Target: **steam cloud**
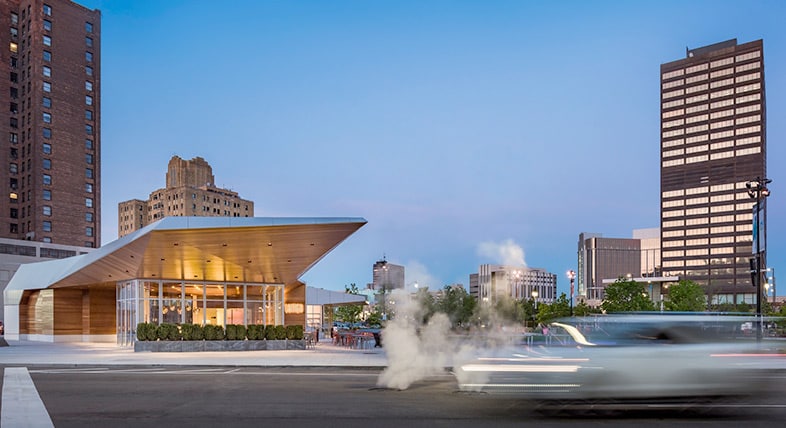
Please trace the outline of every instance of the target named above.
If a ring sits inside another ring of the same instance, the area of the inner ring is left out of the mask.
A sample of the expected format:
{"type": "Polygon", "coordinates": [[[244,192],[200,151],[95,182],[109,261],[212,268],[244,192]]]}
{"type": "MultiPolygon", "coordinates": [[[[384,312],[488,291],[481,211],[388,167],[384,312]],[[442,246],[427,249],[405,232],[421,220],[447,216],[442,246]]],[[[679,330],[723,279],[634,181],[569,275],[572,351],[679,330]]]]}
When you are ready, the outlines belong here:
{"type": "MultiPolygon", "coordinates": [[[[444,313],[435,313],[426,325],[422,325],[423,310],[406,290],[395,290],[390,294],[395,306],[395,317],[388,323],[383,333],[383,341],[388,361],[387,368],[379,375],[377,386],[395,389],[406,389],[415,382],[422,380],[428,377],[445,373],[446,368],[456,367],[462,363],[474,358],[477,352],[475,346],[451,339],[451,323],[444,313]]],[[[484,376],[479,374],[456,371],[456,376],[484,376]]],[[[486,379],[473,379],[473,383],[483,383],[486,379]]]]}
{"type": "Polygon", "coordinates": [[[492,242],[484,242],[479,245],[477,251],[480,256],[496,261],[501,261],[503,265],[512,266],[526,266],[523,249],[511,239],[508,239],[500,243],[492,242]]]}

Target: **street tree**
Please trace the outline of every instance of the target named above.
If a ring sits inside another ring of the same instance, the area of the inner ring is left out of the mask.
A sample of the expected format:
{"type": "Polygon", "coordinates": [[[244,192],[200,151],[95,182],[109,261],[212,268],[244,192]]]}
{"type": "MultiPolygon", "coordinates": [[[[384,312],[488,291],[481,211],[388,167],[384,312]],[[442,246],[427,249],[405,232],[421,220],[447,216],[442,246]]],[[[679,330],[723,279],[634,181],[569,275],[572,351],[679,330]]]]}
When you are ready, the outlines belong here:
{"type": "Polygon", "coordinates": [[[698,284],[689,280],[681,280],[676,284],[669,286],[668,293],[668,298],[664,303],[664,309],[668,311],[695,312],[702,312],[706,307],[706,299],[703,288],[698,284]]]}
{"type": "Polygon", "coordinates": [[[470,320],[474,311],[476,302],[474,298],[468,294],[463,287],[455,287],[446,285],[435,301],[436,310],[447,315],[453,327],[457,327],[466,326],[470,320]]]}
{"type": "Polygon", "coordinates": [[[605,298],[601,304],[601,309],[607,313],[641,311],[654,311],[655,307],[648,294],[644,284],[631,280],[623,278],[619,278],[613,283],[607,286],[605,290],[605,298]]]}
{"type": "Polygon", "coordinates": [[[570,302],[565,293],[561,293],[559,297],[552,304],[540,304],[538,307],[537,321],[540,323],[546,324],[556,319],[570,316],[570,302]]]}
{"type": "MultiPolygon", "coordinates": [[[[336,321],[346,322],[351,324],[360,321],[360,316],[363,310],[363,304],[350,304],[348,305],[343,305],[336,308],[334,313],[336,321]]],[[[345,291],[347,294],[360,295],[358,288],[354,282],[348,286],[345,286],[345,291]]]]}

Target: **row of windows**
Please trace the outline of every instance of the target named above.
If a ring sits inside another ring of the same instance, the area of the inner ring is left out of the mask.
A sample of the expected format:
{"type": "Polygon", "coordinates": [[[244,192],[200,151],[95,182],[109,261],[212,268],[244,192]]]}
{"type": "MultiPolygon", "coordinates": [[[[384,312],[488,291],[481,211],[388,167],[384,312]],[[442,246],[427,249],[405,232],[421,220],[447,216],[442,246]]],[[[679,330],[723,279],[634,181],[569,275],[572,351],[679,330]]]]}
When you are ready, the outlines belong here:
{"type": "MultiPolygon", "coordinates": [[[[691,154],[712,151],[716,152],[726,148],[730,148],[735,146],[739,148],[753,144],[759,144],[761,137],[759,136],[755,136],[734,140],[728,140],[710,144],[706,144],[685,148],[681,148],[665,151],[662,154],[663,158],[668,158],[676,156],[681,156],[687,154],[691,154]]],[[[748,147],[738,151],[744,155],[746,151],[753,153],[757,153],[756,147],[748,147]]],[[[734,153],[731,151],[725,151],[721,157],[721,153],[715,153],[717,154],[716,158],[725,158],[727,153],[734,153]]]]}
{"type": "Polygon", "coordinates": [[[735,183],[729,183],[710,186],[703,186],[685,189],[681,189],[670,191],[666,191],[662,193],[662,198],[668,198],[694,194],[701,194],[709,192],[720,192],[737,189],[738,190],[747,190],[747,182],[742,181],[735,183]]]}
{"type": "MultiPolygon", "coordinates": [[[[752,224],[744,224],[739,224],[735,226],[731,225],[727,226],[716,226],[710,228],[710,235],[721,235],[733,233],[738,232],[752,232],[752,224]]],[[[685,230],[671,230],[662,232],[663,238],[668,238],[681,237],[685,236],[685,230]]],[[[666,246],[666,239],[664,239],[663,245],[666,246]]],[[[753,239],[750,236],[749,239],[753,239]]]]}
{"type": "MultiPolygon", "coordinates": [[[[760,83],[751,83],[753,84],[744,85],[733,88],[722,89],[709,93],[711,99],[727,96],[736,93],[742,93],[760,89],[761,85],[760,83]]],[[[683,89],[679,89],[663,93],[662,98],[663,100],[697,92],[706,91],[710,89],[710,85],[705,83],[700,85],[690,86],[683,89]]],[[[752,75],[746,75],[745,77],[741,76],[738,81],[742,82],[753,79],[752,75]]],[[[734,83],[734,79],[727,79],[721,82],[731,85],[730,84],[734,83]]],[[[719,81],[718,84],[713,84],[712,88],[715,89],[722,86],[719,81]]],[[[702,94],[702,98],[706,96],[706,94],[702,94]]],[[[754,73],[758,77],[759,73],[754,73]]],[[[689,103],[693,101],[688,101],[689,103]]]]}
{"type": "MultiPolygon", "coordinates": [[[[665,139],[672,137],[688,134],[704,132],[710,130],[709,124],[703,124],[684,128],[679,128],[668,131],[662,132],[662,138],[665,139]]],[[[760,124],[748,127],[738,128],[734,130],[724,131],[720,133],[714,133],[710,135],[710,139],[716,139],[728,137],[736,135],[742,135],[760,132],[761,129],[760,124]]],[[[735,124],[729,121],[721,122],[723,126],[732,126],[735,124]]],[[[749,123],[756,120],[747,120],[740,122],[740,124],[749,123]]]]}
{"type": "MultiPolygon", "coordinates": [[[[709,63],[704,63],[689,67],[685,69],[678,69],[662,74],[662,80],[666,80],[680,76],[706,70],[709,68],[713,69],[733,64],[736,59],[736,63],[740,63],[760,57],[761,53],[762,52],[757,50],[744,54],[737,55],[736,57],[729,57],[713,61],[709,63]]],[[[751,64],[757,64],[760,62],[756,61],[751,64]]]]}

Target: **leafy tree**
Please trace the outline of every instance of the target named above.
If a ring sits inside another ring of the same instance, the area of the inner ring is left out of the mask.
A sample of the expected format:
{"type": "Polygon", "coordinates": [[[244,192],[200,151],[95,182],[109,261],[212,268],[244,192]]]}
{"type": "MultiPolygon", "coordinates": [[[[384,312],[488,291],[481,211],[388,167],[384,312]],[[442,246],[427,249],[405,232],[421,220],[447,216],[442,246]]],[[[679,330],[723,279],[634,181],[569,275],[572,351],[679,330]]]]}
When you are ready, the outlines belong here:
{"type": "Polygon", "coordinates": [[[588,315],[600,313],[600,309],[589,306],[583,299],[574,307],[574,315],[577,316],[588,316],[588,315]]]}
{"type": "MultiPolygon", "coordinates": [[[[359,321],[364,306],[360,304],[351,304],[349,305],[343,305],[336,308],[334,313],[335,315],[335,319],[342,322],[355,323],[359,321]]],[[[354,282],[348,286],[345,286],[346,293],[356,295],[360,294],[358,288],[354,282]]]]}
{"type": "Polygon", "coordinates": [[[420,321],[425,324],[434,314],[437,310],[436,302],[433,295],[429,292],[427,288],[421,288],[417,290],[415,298],[419,306],[420,312],[420,321]]]}
{"type": "Polygon", "coordinates": [[[381,308],[376,305],[373,310],[367,317],[365,321],[371,327],[382,327],[382,320],[383,319],[382,315],[381,308]]]}
{"type": "Polygon", "coordinates": [[[453,327],[465,326],[469,323],[475,308],[476,302],[474,298],[468,294],[464,288],[460,287],[454,287],[446,285],[441,293],[435,301],[435,307],[436,311],[446,314],[450,320],[453,327]]]}
{"type": "Polygon", "coordinates": [[[628,280],[620,278],[605,288],[605,298],[601,305],[601,309],[608,313],[619,312],[642,311],[655,311],[655,305],[650,299],[644,284],[632,280],[628,280]]]}
{"type": "Polygon", "coordinates": [[[557,300],[550,304],[539,304],[538,308],[537,321],[545,324],[559,318],[570,317],[570,302],[565,293],[561,293],[557,300]]]}
{"type": "Polygon", "coordinates": [[[697,312],[704,311],[706,304],[706,299],[703,288],[698,284],[689,280],[680,280],[678,284],[672,285],[669,288],[668,298],[664,303],[664,309],[668,311],[697,312]]]}

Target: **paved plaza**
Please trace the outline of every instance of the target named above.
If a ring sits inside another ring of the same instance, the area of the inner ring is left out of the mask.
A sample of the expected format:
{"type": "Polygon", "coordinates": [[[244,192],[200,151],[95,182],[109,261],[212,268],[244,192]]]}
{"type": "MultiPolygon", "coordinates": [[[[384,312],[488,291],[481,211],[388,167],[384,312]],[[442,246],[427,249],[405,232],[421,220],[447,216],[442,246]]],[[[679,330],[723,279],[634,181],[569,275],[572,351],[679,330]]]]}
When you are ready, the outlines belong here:
{"type": "Polygon", "coordinates": [[[328,341],[319,342],[313,349],[299,350],[244,351],[222,352],[176,352],[170,353],[136,352],[131,348],[123,348],[113,343],[51,343],[24,341],[8,341],[9,346],[0,348],[0,365],[115,365],[238,366],[285,367],[295,366],[332,367],[383,367],[388,363],[383,348],[355,349],[338,346],[328,341]]]}

